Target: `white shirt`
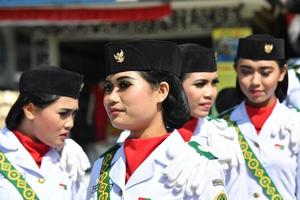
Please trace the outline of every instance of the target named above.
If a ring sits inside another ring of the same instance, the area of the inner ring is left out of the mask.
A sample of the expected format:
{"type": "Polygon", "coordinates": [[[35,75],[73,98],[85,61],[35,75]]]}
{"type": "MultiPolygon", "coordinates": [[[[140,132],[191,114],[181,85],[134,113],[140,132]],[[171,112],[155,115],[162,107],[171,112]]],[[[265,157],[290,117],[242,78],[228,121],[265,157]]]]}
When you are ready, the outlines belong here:
{"type": "MultiPolygon", "coordinates": [[[[282,196],[284,200],[291,200],[300,199],[300,161],[299,156],[300,130],[299,126],[300,122],[300,114],[286,107],[285,105],[281,104],[278,101],[273,111],[264,124],[258,136],[255,129],[248,116],[245,107],[245,102],[242,102],[231,114],[230,119],[236,122],[239,128],[255,154],[273,181],[277,189],[282,196]],[[284,130],[289,130],[289,133],[282,131],[284,130]],[[293,124],[287,128],[288,124],[293,124]],[[279,127],[281,127],[286,127],[283,129],[279,127]]],[[[254,199],[267,200],[267,198],[264,194],[261,187],[248,169],[247,182],[249,194],[249,199],[254,199]]]]}
{"type": "MultiPolygon", "coordinates": [[[[248,194],[246,182],[247,173],[245,164],[238,140],[237,135],[232,127],[230,129],[225,121],[220,121],[221,119],[213,120],[215,119],[208,120],[208,118],[199,118],[192,137],[190,141],[196,141],[203,146],[209,146],[211,151],[219,158],[222,164],[222,160],[229,159],[236,164],[224,168],[225,180],[225,189],[229,199],[237,200],[240,199],[247,199],[248,194]]],[[[227,165],[226,163],[221,165],[227,165]]]]}
{"type": "MultiPolygon", "coordinates": [[[[59,164],[60,155],[56,150],[52,149],[43,156],[40,169],[30,154],[24,147],[13,133],[6,128],[3,128],[0,132],[0,149],[5,155],[10,162],[18,171],[24,177],[26,182],[30,185],[40,200],[79,200],[84,199],[86,188],[80,183],[71,181],[66,174],[60,169],[59,164]]],[[[0,200],[22,200],[22,197],[14,185],[11,183],[0,173],[0,200]]]]}
{"type": "MultiPolygon", "coordinates": [[[[182,145],[187,145],[184,141],[179,133],[176,130],[168,136],[143,162],[130,177],[126,184],[125,182],[126,168],[126,160],[124,152],[124,147],[123,145],[118,149],[113,158],[109,175],[110,180],[112,187],[110,194],[110,198],[113,200],[138,200],[138,198],[149,198],[153,200],[163,199],[199,199],[208,200],[216,198],[220,193],[224,192],[224,187],[221,185],[213,185],[214,180],[222,180],[222,170],[216,160],[209,161],[209,165],[207,166],[206,175],[203,179],[204,183],[206,183],[206,188],[199,198],[195,196],[190,198],[185,195],[184,190],[177,193],[174,193],[172,189],[165,186],[166,181],[162,175],[163,169],[172,161],[167,155],[167,151],[170,146],[176,145],[176,147],[181,149],[182,145]]],[[[97,189],[99,173],[100,172],[103,158],[101,157],[94,163],[89,184],[87,196],[87,200],[92,199],[97,200],[97,189]]]]}

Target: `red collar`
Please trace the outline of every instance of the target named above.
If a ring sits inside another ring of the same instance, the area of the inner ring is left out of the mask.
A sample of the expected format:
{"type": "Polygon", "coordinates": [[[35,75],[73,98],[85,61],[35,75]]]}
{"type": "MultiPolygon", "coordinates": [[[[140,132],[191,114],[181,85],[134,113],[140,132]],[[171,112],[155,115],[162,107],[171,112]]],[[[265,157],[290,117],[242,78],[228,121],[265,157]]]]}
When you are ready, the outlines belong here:
{"type": "Polygon", "coordinates": [[[189,142],[197,125],[198,119],[196,118],[192,118],[192,119],[185,123],[182,128],[178,129],[178,131],[184,140],[185,142],[189,142]]]}
{"type": "Polygon", "coordinates": [[[31,155],[39,167],[40,167],[42,159],[42,158],[50,149],[51,148],[47,145],[43,143],[34,141],[34,140],[29,137],[18,131],[14,130],[13,132],[18,139],[25,148],[31,155]]]}
{"type": "Polygon", "coordinates": [[[126,158],[126,182],[143,161],[152,153],[154,149],[162,143],[169,135],[170,134],[165,134],[165,135],[157,137],[152,138],[140,139],[126,139],[124,143],[124,150],[126,158]]]}
{"type": "Polygon", "coordinates": [[[257,132],[258,135],[260,131],[265,122],[271,114],[276,105],[277,101],[276,99],[271,105],[264,107],[253,107],[251,106],[246,104],[246,110],[249,117],[257,132]]]}

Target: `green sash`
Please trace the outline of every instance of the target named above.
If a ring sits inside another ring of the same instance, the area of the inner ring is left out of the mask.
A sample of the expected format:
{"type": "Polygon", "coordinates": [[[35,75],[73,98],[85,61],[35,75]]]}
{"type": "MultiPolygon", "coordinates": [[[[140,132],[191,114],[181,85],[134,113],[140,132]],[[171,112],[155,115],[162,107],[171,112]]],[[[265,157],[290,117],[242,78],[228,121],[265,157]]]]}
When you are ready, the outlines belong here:
{"type": "Polygon", "coordinates": [[[6,157],[2,151],[0,151],[0,173],[4,175],[6,179],[14,185],[19,192],[21,196],[22,196],[24,200],[38,200],[38,197],[30,186],[25,180],[23,177],[9,161],[6,157]]]}
{"type": "Polygon", "coordinates": [[[98,181],[97,199],[100,200],[110,200],[110,188],[109,173],[111,162],[115,153],[119,148],[121,146],[118,144],[116,144],[104,153],[102,154],[103,160],[102,165],[99,176],[98,181]]]}
{"type": "Polygon", "coordinates": [[[263,191],[268,198],[268,199],[273,200],[283,200],[282,196],[281,196],[273,182],[271,178],[266,171],[258,159],[246,140],[241,131],[236,123],[236,122],[230,120],[229,117],[231,115],[225,115],[224,118],[228,123],[229,125],[234,127],[236,130],[238,134],[238,138],[241,149],[248,168],[251,172],[260,186],[262,187],[263,191]]]}

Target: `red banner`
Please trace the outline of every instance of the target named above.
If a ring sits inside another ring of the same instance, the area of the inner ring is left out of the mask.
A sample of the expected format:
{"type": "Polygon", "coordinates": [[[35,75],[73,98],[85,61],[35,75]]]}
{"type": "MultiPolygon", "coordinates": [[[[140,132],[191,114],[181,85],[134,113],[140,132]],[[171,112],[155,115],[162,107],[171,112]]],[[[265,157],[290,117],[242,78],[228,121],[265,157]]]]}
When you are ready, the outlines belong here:
{"type": "Polygon", "coordinates": [[[0,22],[21,22],[34,21],[53,22],[57,23],[65,21],[66,22],[128,22],[135,22],[151,20],[157,20],[167,16],[171,14],[171,8],[169,4],[161,4],[163,5],[149,6],[144,7],[122,8],[10,8],[0,9],[0,22]]]}

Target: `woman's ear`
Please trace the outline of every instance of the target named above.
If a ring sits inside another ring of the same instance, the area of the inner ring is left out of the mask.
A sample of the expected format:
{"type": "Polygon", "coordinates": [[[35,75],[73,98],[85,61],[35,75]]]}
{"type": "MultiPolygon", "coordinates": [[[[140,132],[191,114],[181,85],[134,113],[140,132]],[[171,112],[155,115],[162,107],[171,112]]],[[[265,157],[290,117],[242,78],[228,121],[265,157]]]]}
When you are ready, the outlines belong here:
{"type": "Polygon", "coordinates": [[[169,93],[169,84],[167,82],[163,81],[164,82],[161,82],[158,88],[157,92],[158,102],[160,103],[164,101],[168,95],[169,93]]]}
{"type": "Polygon", "coordinates": [[[283,68],[280,68],[279,82],[283,81],[286,74],[288,70],[288,67],[286,63],[283,68]]]}
{"type": "Polygon", "coordinates": [[[35,114],[36,112],[36,108],[33,103],[29,103],[29,104],[23,106],[23,109],[22,107],[25,116],[29,119],[31,120],[34,119],[35,114]]]}

